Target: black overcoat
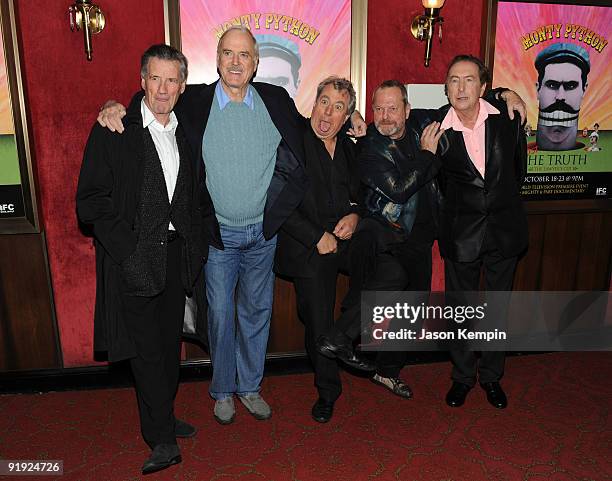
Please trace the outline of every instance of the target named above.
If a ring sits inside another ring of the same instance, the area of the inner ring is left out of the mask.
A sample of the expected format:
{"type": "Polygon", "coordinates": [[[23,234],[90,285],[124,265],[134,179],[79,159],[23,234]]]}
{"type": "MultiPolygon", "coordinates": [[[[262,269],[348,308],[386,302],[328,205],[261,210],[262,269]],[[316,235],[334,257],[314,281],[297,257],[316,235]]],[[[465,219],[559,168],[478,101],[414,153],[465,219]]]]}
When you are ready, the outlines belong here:
{"type": "MultiPolygon", "coordinates": [[[[121,301],[122,291],[121,263],[135,250],[138,236],[134,223],[139,202],[143,175],[144,147],[144,131],[139,104],[129,109],[124,121],[125,130],[123,134],[115,133],[96,124],[92,129],[86,146],[77,189],[77,211],[79,220],[93,229],[96,257],[96,296],[94,320],[94,351],[107,353],[108,361],[118,361],[135,356],[135,348],[125,326],[121,301]]],[[[208,250],[208,231],[214,216],[211,200],[205,185],[201,162],[197,162],[185,139],[185,132],[180,123],[177,129],[177,140],[181,154],[188,155],[194,166],[192,185],[192,197],[191,230],[198,248],[192,250],[188,260],[192,265],[192,278],[187,281],[193,286],[205,260],[208,250]]],[[[197,330],[201,339],[204,319],[200,317],[197,330]]],[[[205,309],[201,309],[199,314],[205,314],[205,309]]]]}

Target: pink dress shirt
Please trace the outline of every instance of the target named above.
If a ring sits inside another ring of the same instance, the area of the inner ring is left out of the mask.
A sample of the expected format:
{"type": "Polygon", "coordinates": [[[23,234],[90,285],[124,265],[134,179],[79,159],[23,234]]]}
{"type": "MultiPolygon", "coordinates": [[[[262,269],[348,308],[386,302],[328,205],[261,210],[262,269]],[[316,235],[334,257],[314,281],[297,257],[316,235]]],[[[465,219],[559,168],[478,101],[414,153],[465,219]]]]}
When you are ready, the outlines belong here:
{"type": "Polygon", "coordinates": [[[462,132],[467,152],[472,162],[480,174],[484,179],[485,173],[485,122],[489,115],[497,114],[501,113],[496,108],[481,98],[479,101],[479,113],[473,129],[469,129],[463,125],[453,107],[450,108],[442,123],[441,128],[446,130],[452,129],[458,132],[462,132]]]}

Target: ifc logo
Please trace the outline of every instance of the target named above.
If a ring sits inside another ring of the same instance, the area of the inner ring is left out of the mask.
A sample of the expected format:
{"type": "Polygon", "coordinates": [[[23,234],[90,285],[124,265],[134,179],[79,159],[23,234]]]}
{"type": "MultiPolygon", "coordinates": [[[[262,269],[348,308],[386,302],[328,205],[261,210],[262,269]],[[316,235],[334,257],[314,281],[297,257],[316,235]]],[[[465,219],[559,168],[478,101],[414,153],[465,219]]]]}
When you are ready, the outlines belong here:
{"type": "Polygon", "coordinates": [[[4,214],[13,213],[15,212],[14,204],[0,204],[0,214],[4,214]]]}

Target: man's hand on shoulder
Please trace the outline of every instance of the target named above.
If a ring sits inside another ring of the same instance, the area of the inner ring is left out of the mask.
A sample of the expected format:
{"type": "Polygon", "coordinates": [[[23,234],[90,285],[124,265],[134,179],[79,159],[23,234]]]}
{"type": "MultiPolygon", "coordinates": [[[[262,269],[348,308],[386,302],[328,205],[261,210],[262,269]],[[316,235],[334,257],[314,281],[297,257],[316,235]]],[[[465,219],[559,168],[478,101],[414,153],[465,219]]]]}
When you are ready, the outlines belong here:
{"type": "Polygon", "coordinates": [[[433,122],[426,126],[423,130],[420,141],[421,145],[421,150],[426,150],[434,154],[436,153],[437,148],[439,140],[445,130],[440,128],[441,124],[440,122],[433,122]]]}
{"type": "Polygon", "coordinates": [[[350,118],[352,127],[348,130],[348,134],[357,138],[365,136],[367,131],[367,125],[359,111],[355,110],[350,118]]]}
{"type": "Polygon", "coordinates": [[[337,252],[337,240],[333,235],[328,232],[324,232],[323,236],[321,238],[316,245],[318,253],[321,255],[324,255],[337,252]]]}
{"type": "Polygon", "coordinates": [[[526,105],[522,98],[515,92],[511,90],[506,90],[499,94],[500,98],[506,102],[509,117],[512,121],[514,118],[514,112],[516,111],[519,115],[521,119],[521,124],[525,123],[527,114],[526,105]]]}
{"type": "Polygon", "coordinates": [[[123,105],[113,100],[109,100],[104,104],[97,117],[97,121],[102,127],[106,127],[113,132],[123,133],[124,129],[122,119],[126,114],[126,110],[123,105]]]}

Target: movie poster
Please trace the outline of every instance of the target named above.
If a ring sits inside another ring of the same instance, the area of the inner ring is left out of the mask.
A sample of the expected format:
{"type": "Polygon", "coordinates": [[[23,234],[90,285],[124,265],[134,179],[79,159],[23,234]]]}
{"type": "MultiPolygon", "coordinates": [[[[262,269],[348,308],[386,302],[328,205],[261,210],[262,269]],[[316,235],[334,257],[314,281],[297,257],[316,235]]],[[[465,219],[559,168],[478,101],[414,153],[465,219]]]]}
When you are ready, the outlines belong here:
{"type": "Polygon", "coordinates": [[[304,116],[309,116],[316,96],[316,87],[321,80],[333,74],[350,79],[351,37],[351,0],[237,0],[229,2],[220,2],[213,0],[180,0],[180,25],[182,49],[189,61],[189,83],[211,83],[217,80],[216,63],[216,49],[219,36],[232,25],[241,24],[250,29],[258,41],[260,52],[259,66],[255,79],[284,87],[294,99],[298,109],[304,116]]]}
{"type": "Polygon", "coordinates": [[[522,192],[525,199],[587,199],[610,198],[612,191],[612,99],[610,88],[612,69],[609,41],[612,25],[612,9],[605,7],[498,1],[494,56],[493,87],[502,86],[512,88],[527,102],[528,118],[525,129],[528,145],[527,177],[522,192]]]}
{"type": "Polygon", "coordinates": [[[0,220],[6,218],[21,217],[25,215],[17,149],[15,138],[15,133],[12,114],[11,101],[7,77],[7,73],[3,40],[0,34],[0,220]]]}

